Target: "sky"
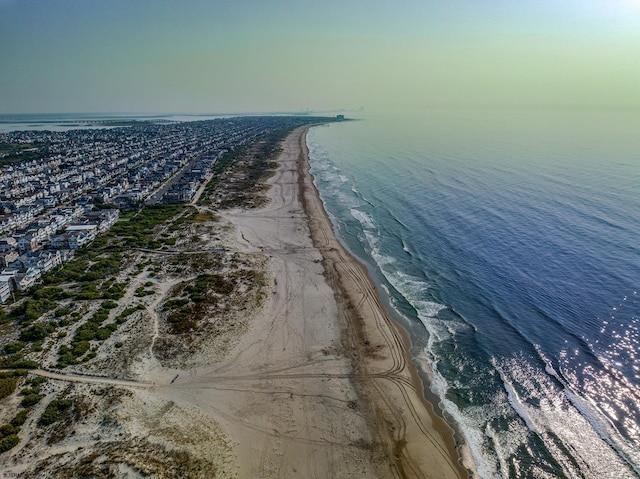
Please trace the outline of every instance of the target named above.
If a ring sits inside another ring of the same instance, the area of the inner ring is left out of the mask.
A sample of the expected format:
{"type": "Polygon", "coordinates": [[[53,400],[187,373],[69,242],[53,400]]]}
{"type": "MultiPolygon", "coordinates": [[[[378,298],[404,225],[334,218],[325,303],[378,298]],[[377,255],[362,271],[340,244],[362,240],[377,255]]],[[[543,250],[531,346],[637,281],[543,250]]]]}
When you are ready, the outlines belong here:
{"type": "Polygon", "coordinates": [[[430,108],[551,108],[640,109],[640,0],[141,0],[0,0],[0,113],[117,112],[146,113],[214,113],[323,111],[364,108],[368,111],[419,111],[430,108]]]}

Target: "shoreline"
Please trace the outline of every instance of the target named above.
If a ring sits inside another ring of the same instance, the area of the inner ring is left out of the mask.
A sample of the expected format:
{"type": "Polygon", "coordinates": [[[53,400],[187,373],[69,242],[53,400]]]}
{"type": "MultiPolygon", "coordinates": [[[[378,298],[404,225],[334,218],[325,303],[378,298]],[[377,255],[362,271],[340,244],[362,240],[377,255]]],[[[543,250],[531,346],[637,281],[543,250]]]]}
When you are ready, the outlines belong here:
{"type": "Polygon", "coordinates": [[[350,344],[354,367],[362,373],[357,381],[375,410],[378,433],[386,446],[391,469],[402,477],[469,477],[469,472],[463,466],[454,439],[455,431],[444,419],[436,415],[433,405],[425,398],[423,392],[424,384],[410,354],[411,342],[409,334],[395,321],[382,303],[376,286],[364,265],[343,247],[335,236],[332,224],[310,173],[309,153],[305,138],[310,127],[305,127],[299,137],[299,168],[300,198],[308,220],[314,245],[322,253],[326,279],[334,292],[342,320],[346,326],[346,339],[350,344]],[[394,421],[401,422],[406,431],[399,431],[394,421]],[[381,348],[382,344],[388,351],[388,357],[381,348]]]}

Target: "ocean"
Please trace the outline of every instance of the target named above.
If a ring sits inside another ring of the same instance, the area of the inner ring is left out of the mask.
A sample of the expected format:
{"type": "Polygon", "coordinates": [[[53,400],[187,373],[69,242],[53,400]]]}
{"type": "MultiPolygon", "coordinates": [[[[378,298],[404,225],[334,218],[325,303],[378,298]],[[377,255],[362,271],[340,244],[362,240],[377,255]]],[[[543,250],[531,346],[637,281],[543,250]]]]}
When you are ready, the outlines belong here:
{"type": "Polygon", "coordinates": [[[466,464],[472,464],[481,478],[640,478],[640,143],[640,112],[600,111],[439,111],[412,115],[369,115],[361,120],[311,128],[307,138],[314,179],[341,241],[369,267],[392,314],[412,334],[414,360],[428,380],[426,393],[456,430],[466,464]]]}

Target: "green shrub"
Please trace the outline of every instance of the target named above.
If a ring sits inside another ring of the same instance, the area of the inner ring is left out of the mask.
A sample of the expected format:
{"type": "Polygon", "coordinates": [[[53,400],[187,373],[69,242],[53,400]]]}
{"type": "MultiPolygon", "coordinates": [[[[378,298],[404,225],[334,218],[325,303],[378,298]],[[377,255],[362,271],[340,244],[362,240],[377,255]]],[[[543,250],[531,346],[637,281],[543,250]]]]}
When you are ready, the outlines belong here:
{"type": "Polygon", "coordinates": [[[70,413],[73,403],[71,400],[52,400],[47,406],[45,410],[39,419],[38,424],[42,426],[47,426],[56,422],[60,421],[66,414],[70,413]]]}
{"type": "Polygon", "coordinates": [[[14,342],[12,343],[8,343],[5,347],[5,352],[8,354],[14,354],[20,351],[24,348],[25,344],[26,343],[20,342],[14,342]]]}
{"type": "Polygon", "coordinates": [[[116,308],[118,305],[116,302],[108,300],[102,302],[101,308],[108,310],[116,308]]]}
{"type": "Polygon", "coordinates": [[[96,351],[90,351],[82,360],[83,362],[87,362],[96,357],[97,355],[96,351]]]}
{"type": "Polygon", "coordinates": [[[23,425],[28,417],[28,411],[26,410],[22,410],[11,420],[10,424],[17,427],[23,425]]]}
{"type": "Polygon", "coordinates": [[[89,321],[83,324],[77,329],[74,337],[74,341],[88,341],[93,339],[98,329],[98,324],[89,321]]]}
{"type": "Polygon", "coordinates": [[[137,311],[146,309],[145,308],[145,306],[141,304],[139,304],[136,306],[129,307],[123,310],[118,317],[119,318],[125,318],[129,316],[137,311]]]}
{"type": "Polygon", "coordinates": [[[100,324],[107,319],[108,319],[109,315],[109,311],[105,309],[101,308],[96,311],[96,312],[89,321],[95,323],[100,324]]]}
{"type": "Polygon", "coordinates": [[[47,382],[47,378],[40,376],[33,376],[28,379],[27,379],[26,383],[32,386],[38,386],[42,384],[47,382]]]}
{"type": "Polygon", "coordinates": [[[33,298],[37,300],[45,299],[48,300],[53,300],[53,301],[65,299],[68,295],[62,288],[54,287],[43,287],[35,290],[32,294],[33,298]]]}
{"type": "Polygon", "coordinates": [[[16,446],[19,442],[20,441],[18,436],[16,435],[12,435],[1,439],[0,440],[0,453],[6,452],[16,446]]]}
{"type": "Polygon", "coordinates": [[[54,317],[59,318],[69,314],[72,312],[72,309],[64,307],[58,307],[54,312],[54,317]]]}
{"type": "Polygon", "coordinates": [[[27,396],[40,393],[40,388],[38,387],[34,387],[30,388],[23,389],[20,391],[20,395],[25,396],[27,396]]]}
{"type": "Polygon", "coordinates": [[[90,345],[88,341],[79,341],[75,342],[75,340],[72,344],[72,350],[73,356],[78,357],[82,356],[84,354],[90,349],[90,345]]]}
{"type": "Polygon", "coordinates": [[[123,297],[125,293],[126,285],[125,283],[115,283],[107,287],[109,289],[103,290],[102,297],[105,299],[119,299],[123,297]]]}
{"type": "Polygon", "coordinates": [[[29,407],[34,405],[38,403],[44,396],[40,394],[30,394],[26,396],[25,396],[21,402],[20,405],[24,407],[29,407]]]}
{"type": "Polygon", "coordinates": [[[47,337],[55,328],[51,325],[36,324],[27,328],[22,330],[19,337],[20,341],[27,341],[31,342],[41,340],[47,337]]]}
{"type": "Polygon", "coordinates": [[[97,292],[81,292],[74,295],[74,299],[79,300],[94,300],[101,299],[102,295],[97,292]]]}
{"type": "Polygon", "coordinates": [[[134,295],[137,297],[143,297],[149,295],[153,295],[154,293],[154,291],[145,289],[144,286],[139,286],[135,291],[134,295]]]}
{"type": "Polygon", "coordinates": [[[4,368],[13,369],[35,369],[40,367],[40,364],[38,362],[30,360],[25,360],[20,357],[20,355],[15,355],[9,357],[0,359],[0,367],[4,368]]]}
{"type": "Polygon", "coordinates": [[[107,328],[101,328],[96,331],[94,338],[97,340],[102,341],[103,341],[109,338],[112,333],[111,329],[107,328]]]}
{"type": "Polygon", "coordinates": [[[12,394],[16,390],[17,384],[17,377],[2,377],[0,380],[0,399],[6,398],[12,394]]]}
{"type": "Polygon", "coordinates": [[[68,365],[72,365],[77,363],[73,354],[69,348],[65,346],[66,350],[62,351],[62,346],[59,352],[58,362],[56,366],[59,368],[64,368],[68,366],[68,365]]]}
{"type": "Polygon", "coordinates": [[[45,313],[57,307],[56,302],[46,298],[37,300],[33,299],[27,299],[18,307],[13,310],[10,314],[12,318],[17,320],[24,324],[29,324],[40,317],[45,313]]]}
{"type": "Polygon", "coordinates": [[[188,298],[177,298],[179,299],[174,299],[166,301],[163,306],[162,308],[164,311],[181,307],[188,304],[191,300],[188,298]]]}
{"type": "Polygon", "coordinates": [[[186,308],[182,308],[177,310],[172,311],[170,315],[168,316],[167,321],[170,323],[179,323],[188,318],[190,314],[190,310],[186,308]]]}
{"type": "Polygon", "coordinates": [[[6,424],[0,427],[0,438],[3,438],[12,435],[16,434],[19,432],[20,428],[12,425],[13,424],[6,424]]]}

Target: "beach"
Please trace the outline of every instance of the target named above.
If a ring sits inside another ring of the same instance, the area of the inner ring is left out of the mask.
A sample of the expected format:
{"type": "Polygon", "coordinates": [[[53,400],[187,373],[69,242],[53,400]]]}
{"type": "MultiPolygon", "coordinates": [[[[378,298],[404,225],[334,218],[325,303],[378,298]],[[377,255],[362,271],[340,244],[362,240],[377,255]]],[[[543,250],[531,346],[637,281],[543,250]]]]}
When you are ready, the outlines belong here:
{"type": "Polygon", "coordinates": [[[408,339],[388,315],[365,268],[340,245],[310,176],[305,138],[307,127],[295,130],[284,142],[279,167],[270,182],[269,205],[257,210],[230,210],[223,216],[235,226],[238,243],[245,252],[266,254],[271,278],[264,306],[227,359],[211,367],[191,370],[176,388],[165,387],[167,394],[177,403],[191,403],[220,423],[233,441],[239,477],[367,477],[466,478],[466,472],[458,463],[452,431],[423,398],[423,386],[408,353],[408,339]]]}

